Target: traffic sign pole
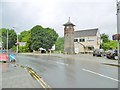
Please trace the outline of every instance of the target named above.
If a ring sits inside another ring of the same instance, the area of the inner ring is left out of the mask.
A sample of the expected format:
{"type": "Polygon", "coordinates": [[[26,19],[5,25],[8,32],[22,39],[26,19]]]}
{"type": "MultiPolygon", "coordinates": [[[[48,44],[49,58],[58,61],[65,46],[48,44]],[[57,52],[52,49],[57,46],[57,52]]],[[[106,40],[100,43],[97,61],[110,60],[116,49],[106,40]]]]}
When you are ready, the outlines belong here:
{"type": "MultiPolygon", "coordinates": [[[[119,36],[120,33],[120,1],[117,0],[117,32],[119,36]]],[[[117,62],[120,62],[120,40],[118,38],[118,55],[119,61],[117,62]]]]}
{"type": "Polygon", "coordinates": [[[8,53],[8,28],[7,30],[7,55],[8,53]]]}

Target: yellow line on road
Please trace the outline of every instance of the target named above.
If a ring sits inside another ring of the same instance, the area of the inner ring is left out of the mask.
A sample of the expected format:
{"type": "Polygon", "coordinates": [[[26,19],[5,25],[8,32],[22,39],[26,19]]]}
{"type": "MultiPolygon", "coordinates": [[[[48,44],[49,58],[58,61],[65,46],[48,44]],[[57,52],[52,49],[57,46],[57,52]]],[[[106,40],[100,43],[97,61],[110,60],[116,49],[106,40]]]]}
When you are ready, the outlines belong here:
{"type": "Polygon", "coordinates": [[[37,80],[42,87],[43,88],[46,90],[48,90],[52,88],[47,84],[45,82],[33,69],[27,66],[19,65],[21,64],[16,64],[16,66],[20,66],[22,68],[28,69],[27,70],[34,79],[37,80]]]}

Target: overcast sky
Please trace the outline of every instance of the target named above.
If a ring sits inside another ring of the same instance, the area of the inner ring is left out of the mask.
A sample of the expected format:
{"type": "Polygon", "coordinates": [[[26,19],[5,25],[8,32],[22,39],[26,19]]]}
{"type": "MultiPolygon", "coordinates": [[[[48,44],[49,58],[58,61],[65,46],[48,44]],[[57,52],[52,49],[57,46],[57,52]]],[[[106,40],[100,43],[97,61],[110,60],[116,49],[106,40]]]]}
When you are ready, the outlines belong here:
{"type": "Polygon", "coordinates": [[[0,15],[2,15],[2,21],[0,21],[2,23],[2,27],[11,29],[12,27],[16,27],[15,29],[17,33],[19,33],[24,30],[30,30],[33,26],[38,25],[42,25],[43,27],[47,27],[54,28],[59,35],[59,36],[63,36],[64,35],[63,24],[67,22],[69,17],[71,18],[71,22],[76,25],[75,28],[76,32],[78,30],[84,29],[95,28],[99,28],[100,33],[105,33],[109,35],[110,37],[117,32],[116,19],[116,0],[2,0],[0,3],[0,7],[2,4],[2,12],[0,11],[1,14],[0,15]]]}

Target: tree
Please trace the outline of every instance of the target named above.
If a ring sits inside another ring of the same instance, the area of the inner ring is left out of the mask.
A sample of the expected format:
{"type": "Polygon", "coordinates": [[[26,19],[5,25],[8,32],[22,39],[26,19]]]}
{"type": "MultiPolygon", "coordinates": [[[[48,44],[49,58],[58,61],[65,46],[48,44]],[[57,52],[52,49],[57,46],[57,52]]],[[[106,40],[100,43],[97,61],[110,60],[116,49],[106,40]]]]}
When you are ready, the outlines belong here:
{"type": "Polygon", "coordinates": [[[22,31],[18,37],[19,38],[19,42],[26,42],[25,46],[19,46],[19,52],[26,52],[30,51],[29,48],[29,44],[30,46],[29,40],[31,36],[31,30],[27,30],[29,31],[22,31]]]}
{"type": "Polygon", "coordinates": [[[2,40],[3,44],[2,42],[2,47],[6,49],[7,47],[7,29],[8,31],[8,49],[12,48],[15,44],[17,41],[17,36],[14,30],[12,29],[10,30],[5,28],[1,28],[3,29],[0,29],[2,32],[2,40]]]}
{"type": "Polygon", "coordinates": [[[2,30],[0,28],[0,43],[2,43],[2,30]]]}
{"type": "Polygon", "coordinates": [[[0,42],[2,42],[2,30],[0,28],[0,42]]]}
{"type": "Polygon", "coordinates": [[[2,30],[0,30],[0,50],[2,47],[2,30]]]}
{"type": "Polygon", "coordinates": [[[38,25],[34,26],[31,30],[31,35],[29,43],[30,41],[30,48],[33,50],[38,50],[39,48],[43,48],[47,50],[51,49],[52,47],[55,43],[58,37],[58,35],[55,31],[54,29],[48,28],[43,28],[42,26],[38,25]]]}
{"type": "Polygon", "coordinates": [[[116,49],[117,45],[117,41],[110,40],[109,42],[103,43],[102,44],[102,48],[105,50],[109,50],[110,48],[115,49],[116,49]]]}
{"type": "Polygon", "coordinates": [[[55,45],[56,46],[55,50],[58,51],[62,51],[63,53],[64,49],[64,37],[59,37],[56,42],[55,45]]]}
{"type": "Polygon", "coordinates": [[[103,42],[104,43],[109,42],[109,36],[107,34],[103,33],[101,36],[101,38],[103,42]]]}
{"type": "Polygon", "coordinates": [[[117,41],[109,40],[109,36],[108,35],[104,33],[104,34],[101,35],[101,38],[103,41],[101,45],[101,49],[102,48],[105,50],[109,50],[110,48],[115,49],[116,49],[117,45],[117,41]]]}
{"type": "Polygon", "coordinates": [[[27,42],[29,40],[30,36],[30,30],[26,31],[22,31],[19,36],[19,42],[27,42]]]}
{"type": "Polygon", "coordinates": [[[11,29],[10,31],[9,29],[8,38],[9,36],[8,41],[8,47],[9,49],[13,47],[15,44],[16,46],[17,39],[17,35],[14,30],[11,29]]]}

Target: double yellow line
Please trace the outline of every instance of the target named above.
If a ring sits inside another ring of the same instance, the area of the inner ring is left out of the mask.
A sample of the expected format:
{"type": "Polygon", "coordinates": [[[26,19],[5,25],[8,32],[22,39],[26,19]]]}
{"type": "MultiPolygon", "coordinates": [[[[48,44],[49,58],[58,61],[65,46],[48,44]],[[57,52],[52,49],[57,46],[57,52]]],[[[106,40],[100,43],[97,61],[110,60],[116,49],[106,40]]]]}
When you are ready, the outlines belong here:
{"type": "Polygon", "coordinates": [[[51,87],[45,83],[45,82],[33,69],[29,67],[27,67],[27,69],[31,76],[37,80],[43,88],[48,89],[52,88],[51,87]]]}
{"type": "Polygon", "coordinates": [[[23,65],[16,64],[16,65],[21,67],[22,68],[28,69],[27,70],[33,78],[39,82],[43,89],[44,88],[46,90],[52,90],[50,86],[47,84],[45,82],[33,69],[27,66],[23,66],[23,65]]]}

